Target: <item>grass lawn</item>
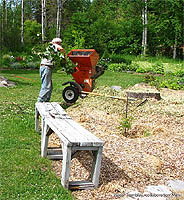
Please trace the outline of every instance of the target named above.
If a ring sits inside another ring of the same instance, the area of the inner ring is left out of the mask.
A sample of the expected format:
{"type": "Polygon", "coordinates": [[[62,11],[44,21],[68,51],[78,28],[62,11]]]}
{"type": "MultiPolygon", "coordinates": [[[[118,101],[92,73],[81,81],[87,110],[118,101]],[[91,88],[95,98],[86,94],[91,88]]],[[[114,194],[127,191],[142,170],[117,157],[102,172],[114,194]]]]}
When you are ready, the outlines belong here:
{"type": "MultiPolygon", "coordinates": [[[[60,183],[60,179],[57,178],[55,174],[51,169],[51,161],[40,156],[40,147],[41,137],[34,131],[34,108],[40,88],[40,79],[38,70],[31,71],[19,70],[6,70],[0,71],[0,76],[4,76],[18,85],[12,88],[0,88],[0,125],[1,129],[0,140],[0,189],[0,199],[5,200],[23,200],[27,199],[38,200],[44,199],[45,200],[65,200],[74,199],[69,191],[63,189],[60,183]]],[[[103,86],[119,85],[124,88],[142,81],[143,77],[142,75],[138,75],[123,73],[108,72],[108,71],[96,81],[96,87],[103,86]]],[[[63,83],[72,79],[72,77],[62,73],[53,73],[53,77],[54,89],[51,100],[61,102],[63,101],[62,97],[63,83]]]]}

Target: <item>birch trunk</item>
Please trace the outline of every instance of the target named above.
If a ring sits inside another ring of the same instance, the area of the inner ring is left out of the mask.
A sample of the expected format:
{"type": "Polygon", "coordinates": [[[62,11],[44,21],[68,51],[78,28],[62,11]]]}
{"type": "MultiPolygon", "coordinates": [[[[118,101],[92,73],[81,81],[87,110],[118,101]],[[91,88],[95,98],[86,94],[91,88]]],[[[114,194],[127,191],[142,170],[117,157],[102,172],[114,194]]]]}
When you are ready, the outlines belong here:
{"type": "Polygon", "coordinates": [[[10,6],[13,17],[12,19],[13,25],[13,29],[14,27],[14,17],[15,19],[14,14],[14,10],[13,10],[15,6],[15,2],[12,0],[10,2],[10,6]]]}
{"type": "Polygon", "coordinates": [[[22,0],[21,9],[21,43],[23,47],[24,45],[24,0],[22,0]]]}
{"type": "Polygon", "coordinates": [[[144,56],[146,55],[147,43],[147,26],[148,22],[147,17],[147,0],[144,0],[144,6],[142,12],[142,20],[143,26],[142,41],[142,55],[144,56]]]}
{"type": "Polygon", "coordinates": [[[175,36],[175,42],[173,50],[173,59],[176,59],[177,54],[176,49],[177,51],[177,36],[175,36]]]}
{"type": "Polygon", "coordinates": [[[6,16],[5,12],[6,14],[6,0],[3,0],[2,3],[2,11],[1,15],[2,19],[1,28],[1,43],[3,46],[4,40],[5,26],[5,20],[6,22],[5,17],[6,19],[5,15],[6,16]]]}
{"type": "Polygon", "coordinates": [[[7,1],[5,1],[5,30],[7,30],[8,22],[8,16],[7,5],[7,1]]]}
{"type": "Polygon", "coordinates": [[[61,10],[62,4],[61,0],[57,0],[57,6],[58,4],[57,13],[57,26],[56,33],[56,37],[60,38],[61,36],[61,10]]]}
{"type": "Polygon", "coordinates": [[[46,21],[46,0],[42,0],[42,42],[46,41],[45,40],[45,35],[46,21]]]}

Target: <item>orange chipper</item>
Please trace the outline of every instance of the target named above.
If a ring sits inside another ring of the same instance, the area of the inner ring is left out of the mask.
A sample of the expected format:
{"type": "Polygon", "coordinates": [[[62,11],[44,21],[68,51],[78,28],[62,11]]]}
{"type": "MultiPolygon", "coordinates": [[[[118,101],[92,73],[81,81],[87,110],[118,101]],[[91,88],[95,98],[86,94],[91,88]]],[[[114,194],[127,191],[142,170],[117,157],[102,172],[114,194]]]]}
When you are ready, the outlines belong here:
{"type": "Polygon", "coordinates": [[[97,52],[93,49],[73,49],[67,55],[72,62],[76,65],[72,74],[74,81],[69,81],[62,84],[65,85],[70,84],[70,86],[67,86],[63,91],[63,99],[68,103],[73,103],[77,101],[78,97],[85,98],[83,97],[87,96],[81,93],[84,92],[88,93],[92,92],[95,86],[95,79],[102,75],[104,71],[101,67],[97,66],[96,65],[99,59],[99,56],[97,52]]]}

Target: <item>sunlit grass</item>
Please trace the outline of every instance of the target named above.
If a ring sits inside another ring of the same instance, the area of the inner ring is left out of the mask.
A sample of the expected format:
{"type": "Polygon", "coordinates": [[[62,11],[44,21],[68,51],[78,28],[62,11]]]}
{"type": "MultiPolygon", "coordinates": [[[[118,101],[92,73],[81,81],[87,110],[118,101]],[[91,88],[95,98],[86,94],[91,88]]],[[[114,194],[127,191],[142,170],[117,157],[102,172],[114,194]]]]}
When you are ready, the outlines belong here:
{"type": "Polygon", "coordinates": [[[22,71],[3,71],[0,76],[4,76],[10,80],[16,82],[17,86],[13,88],[0,88],[0,92],[1,96],[0,101],[0,128],[1,126],[0,142],[0,199],[5,200],[10,200],[41,199],[47,200],[54,199],[58,200],[65,199],[65,200],[72,199],[72,197],[69,191],[63,189],[61,185],[60,181],[52,171],[51,168],[51,161],[40,157],[40,143],[41,138],[39,134],[34,131],[34,108],[40,87],[40,80],[38,71],[30,71],[23,74],[22,71]],[[14,76],[20,76],[25,78],[29,78],[29,80],[16,77],[14,76]]]}

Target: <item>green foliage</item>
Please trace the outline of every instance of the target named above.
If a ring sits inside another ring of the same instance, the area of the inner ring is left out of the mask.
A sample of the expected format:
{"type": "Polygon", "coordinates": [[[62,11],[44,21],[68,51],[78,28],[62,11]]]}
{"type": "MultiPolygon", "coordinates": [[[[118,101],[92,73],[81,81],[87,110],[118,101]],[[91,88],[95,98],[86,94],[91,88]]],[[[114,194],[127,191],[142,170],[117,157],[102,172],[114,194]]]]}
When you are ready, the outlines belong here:
{"type": "MultiPolygon", "coordinates": [[[[126,64],[130,62],[126,62],[126,61],[125,59],[123,63],[112,63],[108,64],[108,68],[107,69],[111,71],[117,72],[128,71],[136,71],[139,66],[137,63],[133,62],[130,64],[126,64]]],[[[111,59],[110,62],[112,62],[111,59]]]]}
{"type": "Polygon", "coordinates": [[[120,124],[120,127],[125,127],[123,128],[130,129],[131,128],[132,120],[133,122],[133,117],[128,117],[130,118],[122,118],[122,120],[120,124]]]}
{"type": "MultiPolygon", "coordinates": [[[[148,29],[149,29],[151,34],[150,33],[151,40],[149,40],[150,52],[157,55],[161,55],[172,56],[172,47],[175,43],[177,39],[177,45],[181,46],[183,42],[182,43],[183,33],[182,28],[183,24],[182,20],[183,16],[183,1],[178,0],[170,1],[166,0],[160,1],[152,1],[154,0],[150,1],[148,5],[149,7],[152,11],[149,16],[149,20],[148,29]]],[[[180,52],[180,56],[182,56],[181,54],[180,52]]]]}
{"type": "MultiPolygon", "coordinates": [[[[111,54],[121,54],[138,55],[141,53],[142,45],[142,33],[143,29],[142,24],[142,15],[141,15],[144,4],[142,0],[129,1],[105,0],[100,1],[98,0],[91,1],[87,0],[73,0],[64,2],[62,9],[61,24],[61,35],[64,42],[64,46],[67,51],[71,50],[73,48],[95,48],[101,57],[106,50],[111,54]]],[[[183,58],[183,53],[181,47],[183,44],[183,0],[174,0],[170,1],[166,0],[161,1],[149,0],[147,4],[148,8],[148,39],[147,51],[148,55],[163,55],[169,57],[173,56],[173,46],[177,44],[177,57],[181,59],[183,58]]],[[[2,16],[0,20],[3,30],[1,30],[1,48],[16,51],[22,51],[23,49],[30,52],[32,47],[41,42],[41,14],[40,1],[31,0],[24,2],[24,20],[25,18],[24,27],[25,44],[23,48],[21,41],[21,1],[19,1],[13,6],[10,0],[5,6],[8,7],[2,10],[2,16]]],[[[56,36],[56,17],[57,5],[52,1],[48,1],[46,4],[47,15],[46,32],[46,40],[50,40],[56,36]]],[[[2,4],[4,0],[1,4],[1,8],[3,8],[2,4]]]]}
{"type": "Polygon", "coordinates": [[[115,72],[121,72],[127,70],[127,65],[124,63],[113,63],[108,65],[108,70],[115,72]]]}
{"type": "Polygon", "coordinates": [[[175,90],[179,90],[183,88],[184,88],[183,85],[179,85],[178,83],[178,79],[176,80],[177,79],[172,80],[174,79],[163,79],[165,80],[161,81],[159,86],[162,88],[167,88],[175,90]]]}
{"type": "Polygon", "coordinates": [[[179,90],[184,89],[184,79],[182,78],[177,77],[173,74],[166,74],[160,77],[157,77],[153,76],[155,77],[149,76],[151,77],[146,76],[144,81],[158,88],[167,88],[175,90],[179,90]]]}
{"type": "Polygon", "coordinates": [[[72,35],[74,43],[73,49],[80,49],[84,48],[85,40],[83,35],[84,35],[82,31],[77,31],[73,30],[72,33],[72,35]]]}
{"type": "Polygon", "coordinates": [[[73,62],[68,59],[70,58],[64,58],[63,52],[62,54],[60,51],[55,52],[53,44],[49,44],[49,45],[44,52],[43,52],[39,54],[41,58],[45,58],[51,60],[54,66],[54,68],[59,69],[57,68],[61,68],[68,74],[69,74],[73,72],[75,65],[72,63],[73,62]]]}
{"type": "Polygon", "coordinates": [[[139,66],[140,65],[135,62],[132,62],[128,67],[129,70],[132,71],[136,71],[138,68],[139,66]]]}
{"type": "Polygon", "coordinates": [[[40,62],[39,61],[33,62],[22,61],[20,62],[15,62],[9,65],[8,66],[9,69],[39,69],[40,65],[40,62]]]}
{"type": "Polygon", "coordinates": [[[124,133],[126,137],[127,131],[127,130],[131,129],[132,125],[133,117],[131,116],[129,117],[123,117],[120,123],[119,129],[120,128],[121,129],[124,129],[124,133]]]}
{"type": "Polygon", "coordinates": [[[159,74],[164,74],[164,67],[162,63],[157,63],[153,64],[152,68],[154,73],[159,74]]]}
{"type": "Polygon", "coordinates": [[[11,70],[12,69],[24,69],[26,67],[22,64],[24,63],[18,62],[14,62],[16,63],[13,63],[9,66],[11,70]]]}
{"type": "Polygon", "coordinates": [[[184,77],[184,68],[183,70],[179,69],[181,70],[179,70],[174,74],[178,77],[184,77]]]}
{"type": "Polygon", "coordinates": [[[146,69],[142,67],[138,67],[136,70],[137,73],[146,73],[146,69]]]}
{"type": "Polygon", "coordinates": [[[147,83],[152,83],[156,80],[154,75],[150,74],[146,75],[145,76],[144,82],[147,83]]]}
{"type": "Polygon", "coordinates": [[[149,137],[151,134],[149,130],[144,130],[144,137],[149,137]]]}
{"type": "MultiPolygon", "coordinates": [[[[136,70],[137,73],[154,73],[154,71],[152,67],[149,67],[139,66],[139,63],[136,70]]],[[[156,72],[155,71],[155,73],[156,73],[156,72]]]]}
{"type": "Polygon", "coordinates": [[[14,61],[14,57],[9,54],[4,54],[2,57],[2,65],[8,65],[14,61]]]}
{"type": "Polygon", "coordinates": [[[48,48],[48,43],[43,43],[45,44],[38,44],[33,47],[32,47],[31,51],[33,56],[37,58],[37,59],[41,59],[43,55],[46,50],[47,46],[48,48]]]}
{"type": "Polygon", "coordinates": [[[30,20],[26,20],[24,23],[24,29],[25,43],[26,49],[27,47],[27,45],[32,47],[33,46],[37,44],[38,43],[40,43],[41,37],[41,24],[38,23],[38,22],[30,20]]]}
{"type": "Polygon", "coordinates": [[[102,69],[106,70],[107,69],[109,64],[111,61],[109,58],[102,58],[104,57],[100,58],[100,60],[98,62],[98,66],[102,67],[102,69]]]}
{"type": "Polygon", "coordinates": [[[126,65],[130,65],[132,61],[132,60],[128,58],[124,55],[120,54],[114,54],[110,55],[109,59],[110,58],[112,63],[125,63],[126,65]]]}
{"type": "Polygon", "coordinates": [[[12,57],[8,54],[6,54],[2,56],[2,59],[6,62],[10,62],[11,58],[12,57]]]}
{"type": "Polygon", "coordinates": [[[1,67],[5,68],[14,69],[34,69],[39,68],[40,63],[40,59],[39,61],[38,58],[29,54],[27,54],[23,52],[21,54],[16,52],[14,53],[10,52],[9,54],[4,54],[2,57],[2,62],[1,67]]]}
{"type": "Polygon", "coordinates": [[[63,71],[67,74],[72,74],[74,71],[74,69],[76,66],[67,56],[64,60],[62,59],[59,66],[57,67],[60,68],[58,71],[62,70],[63,71]]]}

